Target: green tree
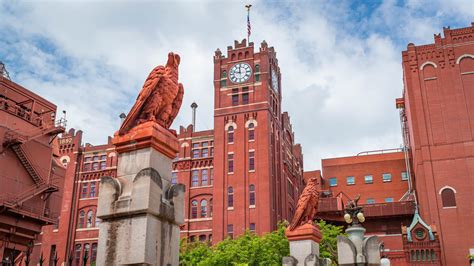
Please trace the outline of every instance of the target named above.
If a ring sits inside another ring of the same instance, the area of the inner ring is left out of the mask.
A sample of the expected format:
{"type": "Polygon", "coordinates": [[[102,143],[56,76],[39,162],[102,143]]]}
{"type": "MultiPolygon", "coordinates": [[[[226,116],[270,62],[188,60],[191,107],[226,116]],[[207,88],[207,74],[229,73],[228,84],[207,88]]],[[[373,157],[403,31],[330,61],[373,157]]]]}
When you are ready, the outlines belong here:
{"type": "Polygon", "coordinates": [[[322,235],[322,239],[320,245],[320,257],[324,258],[328,258],[332,260],[337,266],[337,235],[345,235],[343,232],[343,226],[337,226],[326,223],[323,219],[319,221],[314,223],[319,225],[322,235]]]}

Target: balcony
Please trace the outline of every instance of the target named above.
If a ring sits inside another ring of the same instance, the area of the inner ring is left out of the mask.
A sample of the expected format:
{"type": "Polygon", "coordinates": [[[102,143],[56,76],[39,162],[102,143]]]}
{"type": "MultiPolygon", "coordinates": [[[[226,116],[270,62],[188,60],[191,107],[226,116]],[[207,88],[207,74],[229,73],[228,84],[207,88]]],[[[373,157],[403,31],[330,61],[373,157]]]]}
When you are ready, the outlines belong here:
{"type": "MultiPolygon", "coordinates": [[[[370,204],[360,205],[363,206],[364,215],[367,217],[400,216],[409,215],[413,215],[415,211],[415,206],[413,201],[402,201],[400,202],[384,203],[370,204]]],[[[344,213],[344,207],[347,202],[344,202],[342,198],[338,197],[331,197],[329,198],[320,198],[318,208],[318,213],[324,214],[333,213],[344,213]]]]}

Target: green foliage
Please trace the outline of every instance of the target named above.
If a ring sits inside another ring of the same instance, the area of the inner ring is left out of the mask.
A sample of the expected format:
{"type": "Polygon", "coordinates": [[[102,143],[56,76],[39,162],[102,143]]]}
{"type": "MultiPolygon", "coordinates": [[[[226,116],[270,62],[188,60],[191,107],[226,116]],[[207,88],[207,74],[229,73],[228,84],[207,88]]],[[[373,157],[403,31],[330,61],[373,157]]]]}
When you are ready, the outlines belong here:
{"type": "Polygon", "coordinates": [[[320,244],[320,257],[324,258],[328,258],[337,264],[337,235],[345,235],[343,232],[343,226],[335,226],[327,223],[323,220],[319,220],[321,221],[315,223],[319,225],[322,235],[323,235],[322,240],[320,244]]]}
{"type": "MultiPolygon", "coordinates": [[[[180,265],[202,266],[215,265],[233,266],[276,265],[281,265],[282,257],[289,256],[289,243],[285,235],[285,230],[288,223],[281,223],[276,231],[260,236],[247,232],[243,235],[235,239],[226,239],[212,247],[209,247],[208,243],[202,243],[198,242],[192,243],[187,243],[186,239],[182,239],[180,245],[180,265]]],[[[323,221],[316,223],[320,226],[323,236],[322,242],[320,244],[320,256],[329,258],[333,261],[337,261],[337,243],[336,236],[342,234],[342,227],[335,226],[327,224],[323,221]]]]}

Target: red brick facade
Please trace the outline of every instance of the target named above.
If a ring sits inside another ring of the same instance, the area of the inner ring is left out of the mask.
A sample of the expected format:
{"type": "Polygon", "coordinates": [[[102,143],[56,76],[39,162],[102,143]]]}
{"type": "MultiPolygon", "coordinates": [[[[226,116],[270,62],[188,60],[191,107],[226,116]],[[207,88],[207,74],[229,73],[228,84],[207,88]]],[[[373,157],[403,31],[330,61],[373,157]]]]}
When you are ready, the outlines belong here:
{"type": "Polygon", "coordinates": [[[474,24],[469,27],[457,29],[444,28],[444,37],[439,34],[435,35],[433,44],[417,46],[409,44],[403,54],[404,89],[401,112],[407,126],[407,133],[405,139],[409,147],[415,180],[415,186],[420,208],[420,214],[427,223],[436,225],[441,242],[442,258],[443,265],[465,265],[470,249],[474,248],[474,207],[473,203],[474,179],[474,24]]]}

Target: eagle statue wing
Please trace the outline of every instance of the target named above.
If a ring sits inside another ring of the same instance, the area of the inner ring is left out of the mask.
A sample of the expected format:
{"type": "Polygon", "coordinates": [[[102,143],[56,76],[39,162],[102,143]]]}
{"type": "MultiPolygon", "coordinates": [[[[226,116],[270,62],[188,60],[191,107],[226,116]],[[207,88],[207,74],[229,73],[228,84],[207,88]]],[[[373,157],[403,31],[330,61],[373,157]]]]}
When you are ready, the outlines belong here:
{"type": "Polygon", "coordinates": [[[173,121],[177,115],[181,106],[183,98],[184,92],[183,84],[179,83],[179,87],[178,92],[172,104],[172,111],[169,118],[168,125],[166,126],[170,127],[173,121]]]}
{"type": "Polygon", "coordinates": [[[292,221],[289,226],[290,230],[294,230],[295,228],[301,224],[303,218],[306,211],[309,206],[308,206],[311,202],[311,200],[313,196],[310,190],[305,189],[301,195],[298,201],[295,213],[293,218],[292,221]]]}
{"type": "Polygon", "coordinates": [[[139,115],[141,110],[149,97],[163,77],[165,70],[164,66],[158,66],[151,72],[138,96],[136,101],[134,105],[128,114],[126,118],[122,124],[119,130],[119,134],[125,134],[129,129],[133,127],[139,115]]]}

